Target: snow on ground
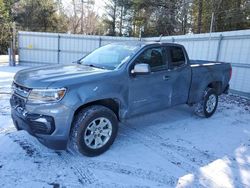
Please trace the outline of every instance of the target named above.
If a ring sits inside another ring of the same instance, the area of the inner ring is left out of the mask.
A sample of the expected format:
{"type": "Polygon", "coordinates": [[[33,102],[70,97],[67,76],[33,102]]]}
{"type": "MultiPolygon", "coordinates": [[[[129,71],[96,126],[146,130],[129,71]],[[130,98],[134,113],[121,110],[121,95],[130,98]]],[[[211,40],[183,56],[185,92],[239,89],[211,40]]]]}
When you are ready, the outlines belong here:
{"type": "MultiPolygon", "coordinates": [[[[9,62],[9,56],[7,55],[0,55],[0,63],[5,63],[9,62]]],[[[17,54],[16,57],[17,62],[19,57],[17,54]]]]}
{"type": "Polygon", "coordinates": [[[235,95],[221,96],[217,112],[209,119],[199,118],[193,114],[193,109],[184,105],[176,107],[163,111],[129,120],[128,122],[121,124],[118,136],[113,146],[107,152],[100,156],[92,158],[72,154],[66,151],[53,151],[43,146],[34,138],[23,131],[16,131],[11,120],[9,101],[10,86],[15,72],[26,67],[10,67],[0,64],[0,187],[125,187],[223,187],[250,187],[250,100],[235,95]]]}
{"type": "Polygon", "coordinates": [[[0,63],[7,63],[9,59],[9,56],[7,55],[0,55],[0,63]]]}

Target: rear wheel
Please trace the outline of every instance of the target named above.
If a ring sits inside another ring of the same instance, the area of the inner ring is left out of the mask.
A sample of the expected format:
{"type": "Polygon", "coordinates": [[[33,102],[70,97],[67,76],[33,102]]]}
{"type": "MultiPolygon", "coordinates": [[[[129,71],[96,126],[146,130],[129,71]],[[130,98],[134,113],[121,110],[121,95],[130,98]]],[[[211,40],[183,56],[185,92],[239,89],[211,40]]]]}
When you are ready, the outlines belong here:
{"type": "Polygon", "coordinates": [[[96,156],[101,154],[107,150],[113,143],[117,135],[118,127],[118,121],[116,116],[114,112],[108,108],[98,105],[93,105],[95,106],[88,107],[79,112],[76,116],[72,126],[73,126],[70,137],[69,145],[69,149],[76,151],[88,156],[96,156]]]}
{"type": "Polygon", "coordinates": [[[216,110],[217,109],[218,101],[218,96],[215,90],[211,88],[208,88],[204,93],[203,99],[199,103],[195,104],[195,110],[196,114],[202,117],[204,117],[208,118],[212,116],[216,110]]]}

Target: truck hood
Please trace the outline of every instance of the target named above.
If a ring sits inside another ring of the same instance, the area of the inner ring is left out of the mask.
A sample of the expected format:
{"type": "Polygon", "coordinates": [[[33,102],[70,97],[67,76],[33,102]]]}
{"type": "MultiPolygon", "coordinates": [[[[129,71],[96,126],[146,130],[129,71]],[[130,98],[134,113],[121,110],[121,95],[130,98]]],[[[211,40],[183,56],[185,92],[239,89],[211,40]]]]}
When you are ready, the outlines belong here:
{"type": "Polygon", "coordinates": [[[111,71],[98,68],[77,64],[73,64],[71,65],[65,65],[47,66],[32,68],[25,69],[18,72],[17,73],[14,78],[14,81],[18,84],[31,88],[44,88],[48,87],[54,83],[56,82],[60,82],[60,86],[63,82],[77,79],[83,79],[84,77],[88,77],[91,75],[101,74],[107,72],[111,71]]]}

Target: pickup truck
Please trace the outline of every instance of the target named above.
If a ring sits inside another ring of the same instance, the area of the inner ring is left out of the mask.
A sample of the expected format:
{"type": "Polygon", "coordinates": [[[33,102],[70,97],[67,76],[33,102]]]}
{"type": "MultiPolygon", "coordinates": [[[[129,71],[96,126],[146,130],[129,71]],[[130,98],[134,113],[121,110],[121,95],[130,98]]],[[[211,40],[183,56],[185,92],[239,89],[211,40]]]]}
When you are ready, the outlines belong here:
{"type": "Polygon", "coordinates": [[[48,147],[58,150],[70,149],[88,156],[96,156],[106,151],[113,143],[117,135],[119,123],[131,117],[161,110],[177,105],[186,104],[193,106],[197,114],[207,118],[213,115],[217,107],[219,95],[228,92],[232,69],[230,63],[190,60],[184,47],[178,44],[155,42],[112,43],[101,47],[74,63],[65,65],[54,65],[25,69],[16,73],[12,86],[12,95],[10,101],[12,119],[17,130],[25,130],[37,138],[42,143],[48,147]]]}

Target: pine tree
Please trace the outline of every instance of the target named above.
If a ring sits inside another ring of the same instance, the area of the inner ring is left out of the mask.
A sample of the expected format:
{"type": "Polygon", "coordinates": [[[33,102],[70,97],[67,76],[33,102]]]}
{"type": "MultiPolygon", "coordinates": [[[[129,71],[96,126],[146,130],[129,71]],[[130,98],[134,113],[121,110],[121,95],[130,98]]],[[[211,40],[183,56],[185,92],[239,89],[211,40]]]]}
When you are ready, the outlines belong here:
{"type": "Polygon", "coordinates": [[[212,14],[214,14],[213,27],[213,31],[219,32],[226,31],[238,30],[242,29],[246,29],[250,27],[250,5],[249,7],[250,2],[247,0],[207,0],[209,1],[201,0],[194,0],[192,7],[193,26],[192,28],[193,32],[198,33],[202,32],[203,33],[209,32],[210,28],[211,18],[212,20],[212,14]]]}
{"type": "Polygon", "coordinates": [[[7,53],[7,49],[9,45],[9,43],[11,39],[11,22],[8,10],[7,10],[4,2],[2,1],[4,0],[0,0],[0,26],[1,24],[0,31],[0,54],[5,54],[7,53]]]}
{"type": "Polygon", "coordinates": [[[66,24],[67,20],[65,14],[64,15],[60,15],[58,11],[58,7],[55,1],[53,0],[21,0],[15,5],[14,12],[14,19],[19,27],[20,28],[24,30],[34,31],[55,32],[63,32],[67,31],[66,24]]]}

